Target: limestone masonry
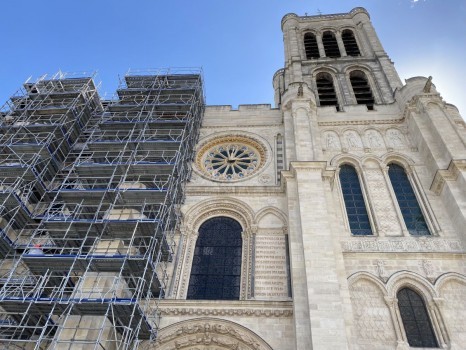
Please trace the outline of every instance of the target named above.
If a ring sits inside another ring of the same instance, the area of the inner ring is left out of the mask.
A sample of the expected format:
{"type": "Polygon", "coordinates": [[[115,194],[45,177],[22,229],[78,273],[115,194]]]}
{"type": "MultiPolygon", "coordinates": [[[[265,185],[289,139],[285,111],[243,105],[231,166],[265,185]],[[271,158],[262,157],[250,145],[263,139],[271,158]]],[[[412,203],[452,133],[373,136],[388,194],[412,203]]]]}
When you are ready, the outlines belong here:
{"type": "Polygon", "coordinates": [[[92,75],[57,74],[26,83],[0,110],[0,348],[5,349],[100,349],[215,350],[404,349],[465,349],[466,336],[466,125],[455,106],[444,102],[430,77],[414,77],[402,82],[378,38],[365,8],[356,8],[348,13],[312,16],[285,15],[282,20],[285,66],[273,75],[275,105],[205,106],[201,71],[169,69],[127,73],[113,100],[100,99],[92,75]]]}

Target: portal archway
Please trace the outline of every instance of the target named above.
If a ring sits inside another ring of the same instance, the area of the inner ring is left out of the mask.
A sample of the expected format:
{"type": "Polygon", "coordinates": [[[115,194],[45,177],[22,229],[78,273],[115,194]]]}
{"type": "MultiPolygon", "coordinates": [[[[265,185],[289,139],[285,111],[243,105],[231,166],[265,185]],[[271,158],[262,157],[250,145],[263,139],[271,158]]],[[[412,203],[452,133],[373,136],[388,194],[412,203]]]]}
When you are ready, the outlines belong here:
{"type": "Polygon", "coordinates": [[[147,350],[167,350],[171,349],[190,350],[221,350],[225,349],[258,350],[273,350],[262,338],[250,330],[233,322],[219,319],[207,318],[198,318],[173,324],[160,330],[157,341],[154,345],[148,347],[147,350]]]}

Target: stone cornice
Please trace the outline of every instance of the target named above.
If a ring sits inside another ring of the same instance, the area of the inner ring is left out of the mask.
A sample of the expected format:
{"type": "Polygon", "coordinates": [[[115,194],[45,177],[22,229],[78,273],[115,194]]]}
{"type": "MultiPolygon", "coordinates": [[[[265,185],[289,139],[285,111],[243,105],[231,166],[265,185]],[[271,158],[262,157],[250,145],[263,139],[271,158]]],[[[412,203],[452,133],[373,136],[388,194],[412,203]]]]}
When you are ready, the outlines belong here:
{"type": "Polygon", "coordinates": [[[442,192],[444,185],[446,181],[456,181],[460,172],[462,171],[466,171],[466,159],[461,159],[457,160],[452,160],[449,165],[448,169],[439,169],[436,173],[433,181],[430,188],[431,191],[438,195],[442,192]]]}
{"type": "Polygon", "coordinates": [[[293,313],[292,301],[256,301],[252,300],[246,301],[214,301],[192,300],[174,300],[166,299],[160,301],[158,305],[161,316],[178,316],[182,315],[197,316],[225,316],[248,317],[291,317],[293,313]]]}
{"type": "Polygon", "coordinates": [[[282,128],[284,124],[280,123],[276,124],[271,124],[264,120],[263,124],[258,124],[257,122],[249,124],[245,124],[225,125],[204,125],[203,124],[202,129],[222,129],[222,130],[230,128],[234,129],[234,130],[242,128],[266,128],[277,127],[282,128]]]}

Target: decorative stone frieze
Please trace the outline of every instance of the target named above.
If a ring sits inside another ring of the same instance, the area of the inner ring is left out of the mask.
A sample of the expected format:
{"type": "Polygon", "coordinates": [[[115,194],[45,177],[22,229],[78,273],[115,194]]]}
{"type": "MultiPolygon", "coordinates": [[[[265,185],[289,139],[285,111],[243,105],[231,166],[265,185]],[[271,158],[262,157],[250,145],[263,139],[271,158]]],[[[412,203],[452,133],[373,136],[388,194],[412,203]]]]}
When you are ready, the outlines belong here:
{"type": "Polygon", "coordinates": [[[461,241],[457,240],[432,237],[427,237],[417,238],[413,237],[397,238],[366,238],[358,237],[351,240],[345,240],[341,242],[343,252],[436,252],[459,253],[465,253],[461,241]]]}

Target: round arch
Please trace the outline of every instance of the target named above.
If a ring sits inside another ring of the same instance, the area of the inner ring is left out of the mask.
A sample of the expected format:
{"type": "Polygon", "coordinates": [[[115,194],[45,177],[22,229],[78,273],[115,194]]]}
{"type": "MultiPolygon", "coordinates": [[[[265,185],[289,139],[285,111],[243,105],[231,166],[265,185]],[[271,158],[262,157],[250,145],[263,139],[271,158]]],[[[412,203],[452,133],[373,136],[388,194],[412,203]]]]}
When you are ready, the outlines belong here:
{"type": "Polygon", "coordinates": [[[243,229],[243,233],[249,231],[251,226],[254,222],[254,212],[250,206],[239,200],[232,198],[221,198],[216,199],[207,199],[200,202],[191,208],[185,213],[183,223],[188,230],[196,233],[203,222],[210,218],[218,216],[225,216],[237,220],[241,225],[243,229]]]}
{"type": "Polygon", "coordinates": [[[180,244],[183,248],[178,266],[175,274],[173,294],[179,298],[186,298],[188,289],[195,248],[199,233],[199,229],[203,223],[212,218],[219,217],[225,217],[230,218],[236,221],[241,225],[242,231],[242,254],[241,277],[240,300],[246,300],[252,293],[252,285],[250,282],[250,275],[252,272],[252,240],[251,236],[252,232],[251,228],[254,224],[254,212],[250,206],[239,200],[232,198],[217,198],[203,200],[191,208],[185,213],[182,228],[183,234],[180,240],[180,244]]]}
{"type": "Polygon", "coordinates": [[[252,331],[245,327],[233,322],[221,319],[207,318],[197,318],[173,324],[160,330],[157,340],[155,344],[143,347],[144,350],[168,350],[175,349],[186,350],[200,347],[206,350],[240,349],[249,350],[273,350],[268,343],[252,331]]]}

